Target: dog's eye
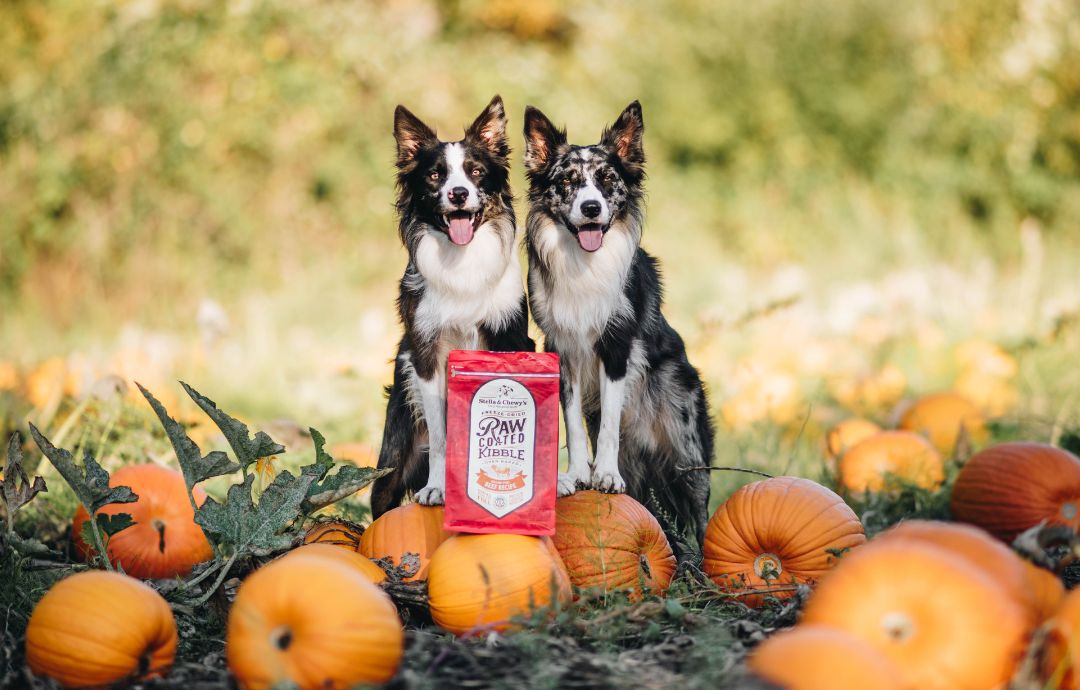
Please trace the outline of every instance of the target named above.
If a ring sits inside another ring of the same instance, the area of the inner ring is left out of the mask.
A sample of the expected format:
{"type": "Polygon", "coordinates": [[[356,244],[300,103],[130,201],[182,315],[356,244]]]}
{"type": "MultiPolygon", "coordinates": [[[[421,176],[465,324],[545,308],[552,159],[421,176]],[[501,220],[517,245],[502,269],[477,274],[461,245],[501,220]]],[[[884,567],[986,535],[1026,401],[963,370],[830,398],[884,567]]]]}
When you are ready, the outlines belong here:
{"type": "Polygon", "coordinates": [[[440,179],[440,172],[436,170],[432,170],[429,174],[430,179],[436,181],[440,179]]]}
{"type": "Polygon", "coordinates": [[[474,168],[471,173],[472,177],[479,178],[483,173],[483,171],[479,168],[474,168]]]}

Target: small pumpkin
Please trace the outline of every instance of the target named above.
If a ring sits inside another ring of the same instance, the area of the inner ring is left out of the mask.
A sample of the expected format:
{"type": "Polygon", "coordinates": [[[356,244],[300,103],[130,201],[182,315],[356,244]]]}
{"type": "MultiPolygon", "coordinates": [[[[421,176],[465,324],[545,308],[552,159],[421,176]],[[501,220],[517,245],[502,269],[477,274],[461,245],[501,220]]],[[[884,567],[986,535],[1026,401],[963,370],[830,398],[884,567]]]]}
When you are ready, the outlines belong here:
{"type": "Polygon", "coordinates": [[[1012,675],[1032,629],[1031,617],[1025,607],[1007,594],[1001,584],[967,560],[933,544],[911,540],[880,540],[862,547],[847,557],[812,593],[804,610],[802,623],[832,627],[857,637],[887,655],[901,671],[908,686],[922,690],[953,690],[957,688],[1001,688],[1012,675]]]}
{"type": "MultiPolygon", "coordinates": [[[[369,445],[358,442],[341,442],[332,445],[328,449],[329,454],[340,462],[349,462],[360,467],[376,468],[378,461],[378,452],[369,445]]],[[[355,494],[360,497],[371,492],[371,483],[355,494]]]]}
{"type": "Polygon", "coordinates": [[[996,445],[983,450],[971,457],[958,474],[951,494],[951,510],[956,520],[975,524],[1009,544],[1022,532],[1044,521],[1080,531],[1080,459],[1067,451],[1045,444],[1026,442],[1010,442],[996,445]]]}
{"type": "Polygon", "coordinates": [[[115,572],[99,571],[83,571],[57,582],[35,606],[26,631],[26,661],[35,674],[55,679],[66,687],[102,687],[133,678],[146,679],[163,676],[173,664],[177,646],[177,630],[170,607],[156,591],[138,580],[115,572]]]}
{"type": "MultiPolygon", "coordinates": [[[[154,579],[188,575],[195,565],[212,558],[212,549],[203,532],[194,520],[194,512],[187,495],[183,476],[177,471],[154,464],[124,466],[111,475],[110,486],[129,486],[139,498],[133,503],[107,505],[98,512],[109,515],[129,513],[136,524],[110,537],[108,545],[109,558],[112,562],[121,565],[126,573],[134,577],[154,579]]],[[[82,538],[83,525],[89,518],[86,510],[80,505],[75,515],[72,534],[77,553],[85,560],[93,550],[82,538]]],[[[191,493],[200,506],[207,496],[198,486],[191,493]]]]}
{"type": "Polygon", "coordinates": [[[573,585],[580,588],[599,588],[605,590],[628,590],[639,597],[643,590],[665,591],[670,583],[676,567],[676,561],[668,541],[655,517],[642,505],[626,494],[608,494],[595,491],[580,491],[556,501],[556,530],[552,540],[566,567],[573,585]]]}
{"type": "Polygon", "coordinates": [[[1031,595],[1033,608],[1038,622],[1043,622],[1055,614],[1061,605],[1066,595],[1063,581],[1051,571],[1035,565],[1028,561],[1022,560],[1024,567],[1028,588],[1031,595]]]}
{"type": "Polygon", "coordinates": [[[378,587],[347,567],[321,556],[293,554],[270,563],[249,576],[239,588],[227,622],[226,655],[229,667],[243,689],[264,690],[279,684],[293,683],[302,690],[344,689],[360,684],[385,683],[395,674],[403,652],[404,636],[397,612],[389,597],[378,587]]]}
{"type": "Polygon", "coordinates": [[[859,417],[852,417],[838,423],[827,432],[826,439],[826,449],[829,458],[835,461],[857,443],[880,432],[882,428],[870,420],[859,417]]]}
{"type": "Polygon", "coordinates": [[[800,625],[794,628],[776,633],[757,646],[748,659],[747,668],[760,678],[785,690],[845,690],[855,688],[862,690],[907,690],[907,686],[900,680],[902,674],[892,661],[881,652],[854,636],[842,631],[818,625],[800,625]]]}
{"type": "Polygon", "coordinates": [[[347,567],[376,585],[386,580],[386,572],[372,561],[358,552],[349,550],[330,543],[313,543],[296,547],[282,558],[288,558],[302,556],[311,556],[330,559],[347,567]]]}
{"type": "Polygon", "coordinates": [[[568,601],[571,593],[570,583],[555,554],[537,537],[509,534],[459,534],[443,542],[432,556],[428,571],[428,594],[432,619],[443,628],[461,636],[476,629],[506,630],[511,626],[510,619],[550,605],[555,601],[568,601]]]}
{"type": "Polygon", "coordinates": [[[428,563],[436,549],[453,534],[443,528],[443,506],[426,506],[416,503],[411,503],[390,510],[373,522],[364,532],[360,540],[359,552],[373,560],[390,558],[394,565],[400,565],[403,555],[407,553],[418,553],[421,567],[416,574],[406,580],[426,580],[428,563]]]}
{"type": "Polygon", "coordinates": [[[1065,596],[1055,615],[1046,623],[1046,637],[1040,660],[1040,670],[1046,687],[1064,690],[1080,690],[1080,631],[1080,589],[1075,589],[1065,596]]]}
{"type": "Polygon", "coordinates": [[[761,606],[767,593],[780,598],[790,597],[796,584],[812,584],[832,568],[836,560],[835,553],[861,545],[865,542],[863,527],[855,513],[837,494],[810,480],[793,477],[777,477],[747,484],[734,493],[713,515],[706,528],[703,556],[703,570],[719,587],[730,592],[749,591],[741,600],[749,606],[761,606]]]}
{"type": "Polygon", "coordinates": [[[944,469],[941,454],[924,438],[909,431],[884,431],[858,442],[841,457],[838,464],[840,485],[850,492],[881,491],[886,487],[886,479],[891,476],[924,488],[934,488],[944,480],[944,469]]]}
{"type": "Polygon", "coordinates": [[[336,519],[318,523],[308,530],[303,539],[303,544],[324,543],[336,545],[355,551],[359,551],[359,545],[364,529],[354,523],[345,520],[336,519]]]}
{"type": "Polygon", "coordinates": [[[987,433],[983,416],[977,406],[965,397],[953,392],[944,392],[921,397],[905,410],[898,425],[900,429],[925,435],[939,452],[946,456],[951,456],[954,452],[962,430],[967,435],[968,439],[976,444],[980,444],[986,440],[987,433]]]}

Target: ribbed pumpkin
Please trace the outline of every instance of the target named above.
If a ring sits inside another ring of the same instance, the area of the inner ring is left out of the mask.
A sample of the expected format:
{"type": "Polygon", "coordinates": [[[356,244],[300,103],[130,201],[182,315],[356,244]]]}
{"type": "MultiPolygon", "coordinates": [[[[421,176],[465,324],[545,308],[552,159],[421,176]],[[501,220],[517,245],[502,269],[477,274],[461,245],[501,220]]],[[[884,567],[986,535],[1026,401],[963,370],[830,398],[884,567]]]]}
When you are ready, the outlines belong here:
{"type": "Polygon", "coordinates": [[[925,438],[908,431],[885,431],[858,442],[841,457],[839,463],[839,480],[842,487],[851,492],[880,491],[886,486],[886,476],[892,476],[924,488],[933,488],[945,480],[942,457],[925,438]]]}
{"type": "Polygon", "coordinates": [[[347,548],[357,552],[364,529],[358,525],[344,520],[332,520],[316,524],[306,533],[303,540],[303,544],[322,543],[328,543],[347,548]]]}
{"type": "MultiPolygon", "coordinates": [[[[201,529],[194,521],[194,513],[187,495],[183,477],[179,472],[153,464],[124,466],[111,475],[110,486],[129,486],[139,498],[135,503],[107,505],[98,512],[104,514],[129,513],[136,523],[109,539],[108,551],[111,562],[122,565],[125,572],[133,577],[154,579],[188,575],[194,565],[212,558],[210,545],[201,529]]],[[[75,515],[72,534],[76,550],[84,560],[91,552],[91,547],[82,540],[82,526],[89,519],[86,510],[80,506],[75,515]]],[[[200,506],[207,496],[196,486],[192,494],[200,506]]]]}
{"type": "Polygon", "coordinates": [[[937,545],[958,557],[967,560],[997,581],[1009,595],[1028,609],[1034,623],[1041,622],[1043,602],[1032,588],[1032,577],[1025,566],[1025,561],[1009,548],[981,529],[968,525],[936,521],[908,520],[880,534],[874,541],[895,540],[919,541],[937,545]]]}
{"type": "Polygon", "coordinates": [[[329,559],[335,562],[342,564],[371,582],[377,584],[387,579],[385,571],[368,558],[357,552],[329,543],[314,543],[300,546],[287,553],[283,558],[290,558],[302,556],[310,556],[329,559]]]}
{"type": "Polygon", "coordinates": [[[292,682],[302,690],[344,689],[363,683],[384,683],[394,675],[402,657],[404,638],[401,624],[391,599],[378,587],[345,566],[320,556],[293,555],[274,561],[249,576],[240,587],[229,615],[226,640],[226,655],[230,669],[245,690],[265,690],[280,683],[292,682]]]}
{"type": "Polygon", "coordinates": [[[944,392],[925,396],[917,400],[904,411],[898,425],[900,429],[925,435],[939,452],[946,456],[952,456],[962,429],[973,443],[980,444],[986,440],[987,434],[983,415],[976,405],[966,398],[954,392],[944,392]]]}
{"type": "Polygon", "coordinates": [[[829,626],[856,636],[888,656],[902,672],[906,683],[921,690],[989,689],[1001,687],[1010,678],[1023,651],[1032,626],[1028,611],[985,572],[934,544],[919,541],[883,540],[866,545],[848,556],[812,593],[803,612],[802,623],[829,626]]]}
{"type": "Polygon", "coordinates": [[[1038,622],[1042,622],[1053,616],[1061,605],[1066,595],[1063,581],[1050,571],[1023,560],[1024,567],[1028,588],[1031,594],[1034,608],[1038,622]]]}
{"type": "Polygon", "coordinates": [[[826,435],[826,450],[829,458],[835,461],[857,443],[880,432],[881,428],[875,422],[859,417],[854,417],[842,421],[831,428],[826,435]]]}
{"type": "Polygon", "coordinates": [[[371,559],[389,558],[398,566],[404,553],[418,553],[420,560],[420,569],[410,580],[426,579],[428,562],[439,545],[454,534],[443,528],[443,506],[428,506],[412,503],[391,510],[379,517],[365,530],[360,540],[359,552],[371,559]]]}
{"type": "Polygon", "coordinates": [[[608,494],[595,491],[581,491],[556,501],[556,532],[552,539],[575,586],[581,588],[599,588],[605,590],[631,590],[636,597],[642,593],[642,589],[664,591],[669,585],[676,567],[673,552],[657,520],[645,507],[626,494],[608,494]]]}
{"type": "Polygon", "coordinates": [[[765,593],[784,599],[792,594],[792,584],[812,584],[833,567],[836,558],[830,551],[848,549],[865,543],[863,528],[857,516],[834,492],[810,480],[793,477],[778,477],[751,483],[739,489],[720,506],[709,521],[705,534],[703,570],[718,586],[728,591],[752,590],[756,592],[740,598],[748,606],[761,606],[765,593]]]}
{"type": "Polygon", "coordinates": [[[510,619],[518,615],[528,615],[533,609],[549,606],[555,598],[566,602],[570,596],[570,584],[556,554],[537,537],[507,534],[459,534],[442,543],[431,559],[428,574],[428,592],[432,620],[445,629],[460,635],[478,629],[504,630],[510,627],[510,619]]]}
{"type": "Polygon", "coordinates": [[[749,657],[747,666],[755,675],[786,690],[908,690],[900,679],[902,673],[883,653],[857,638],[840,630],[814,625],[801,625],[792,629],[776,633],[756,647],[749,657]]]}
{"type": "Polygon", "coordinates": [[[177,645],[177,632],[171,609],[160,595],[144,583],[119,573],[102,571],[85,571],[68,577],[55,584],[34,608],[26,632],[26,661],[36,675],[52,677],[66,687],[103,687],[126,679],[159,677],[165,674],[174,661],[177,645]]]}
{"type": "Polygon", "coordinates": [[[1041,659],[1041,671],[1047,687],[1063,690],[1080,690],[1080,589],[1073,589],[1064,599],[1056,613],[1047,623],[1047,636],[1041,659]]]}
{"type": "Polygon", "coordinates": [[[951,510],[956,520],[977,525],[1010,544],[1019,534],[1045,520],[1052,524],[1064,525],[1074,530],[1080,529],[1080,459],[1066,451],[1049,445],[1027,442],[1010,442],[995,445],[976,454],[962,467],[954,485],[951,498],[951,510]]]}

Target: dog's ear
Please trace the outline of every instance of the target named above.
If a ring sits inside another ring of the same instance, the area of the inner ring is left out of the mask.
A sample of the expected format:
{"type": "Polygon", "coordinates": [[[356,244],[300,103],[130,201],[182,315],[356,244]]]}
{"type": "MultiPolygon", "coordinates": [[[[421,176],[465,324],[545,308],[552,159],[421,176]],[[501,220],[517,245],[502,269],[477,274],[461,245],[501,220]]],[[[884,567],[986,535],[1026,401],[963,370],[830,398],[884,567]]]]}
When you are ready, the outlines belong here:
{"type": "Polygon", "coordinates": [[[536,174],[545,169],[556,149],[566,143],[565,131],[559,129],[538,109],[531,106],[526,106],[525,115],[525,133],[526,147],[524,159],[527,172],[536,174]]]}
{"type": "Polygon", "coordinates": [[[629,169],[639,172],[645,161],[643,146],[644,123],[640,103],[636,100],[626,107],[612,126],[604,130],[601,140],[602,144],[611,147],[629,169]]]}
{"type": "Polygon", "coordinates": [[[394,114],[394,135],[397,145],[397,156],[399,165],[406,164],[414,159],[418,150],[426,144],[437,142],[436,133],[406,108],[398,104],[394,114]]]}
{"type": "Polygon", "coordinates": [[[496,95],[466,131],[466,139],[473,141],[497,156],[505,157],[509,155],[509,147],[506,134],[507,120],[503,103],[500,96],[496,95]]]}

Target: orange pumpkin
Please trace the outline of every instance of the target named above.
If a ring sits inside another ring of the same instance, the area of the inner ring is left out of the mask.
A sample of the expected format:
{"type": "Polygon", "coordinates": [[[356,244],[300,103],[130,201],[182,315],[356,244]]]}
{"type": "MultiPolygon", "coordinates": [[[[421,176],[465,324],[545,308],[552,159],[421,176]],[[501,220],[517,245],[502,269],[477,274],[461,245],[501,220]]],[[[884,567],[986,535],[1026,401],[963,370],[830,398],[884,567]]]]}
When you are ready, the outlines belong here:
{"type": "Polygon", "coordinates": [[[643,589],[664,591],[670,583],[676,567],[676,561],[668,541],[655,517],[642,505],[626,494],[607,494],[595,491],[581,491],[556,501],[556,532],[552,539],[566,567],[573,585],[580,588],[599,588],[605,590],[629,590],[636,596],[640,596],[643,589]]]}
{"type": "Polygon", "coordinates": [[[835,461],[857,443],[880,432],[881,428],[872,421],[858,417],[854,417],[842,421],[831,428],[826,435],[826,449],[829,458],[835,461]]]}
{"type": "Polygon", "coordinates": [[[67,365],[62,357],[52,357],[47,359],[31,371],[24,379],[25,394],[27,399],[35,409],[42,409],[58,402],[64,394],[67,376],[67,365]]]}
{"type": "Polygon", "coordinates": [[[302,690],[327,690],[347,688],[363,683],[372,684],[385,683],[395,674],[403,652],[404,636],[397,612],[389,597],[379,588],[348,567],[321,556],[296,554],[274,561],[249,576],[240,587],[229,615],[226,639],[226,655],[230,669],[245,690],[261,690],[291,682],[302,690]]]}
{"type": "Polygon", "coordinates": [[[730,592],[750,591],[740,599],[749,606],[761,606],[767,593],[780,598],[790,597],[796,584],[812,584],[832,568],[836,559],[833,553],[865,543],[863,528],[857,516],[834,492],[810,480],[793,477],[778,477],[748,484],[737,491],[713,514],[706,529],[703,557],[703,570],[719,587],[730,592]]]}
{"type": "Polygon", "coordinates": [[[946,392],[922,397],[905,410],[898,425],[900,429],[925,435],[939,452],[946,456],[952,456],[962,429],[973,443],[979,444],[985,441],[987,433],[983,416],[977,406],[966,398],[956,393],[946,392]]]}
{"type": "Polygon", "coordinates": [[[356,552],[329,543],[314,543],[300,546],[287,553],[283,558],[291,558],[301,556],[311,556],[329,559],[346,566],[372,583],[377,584],[386,580],[386,575],[385,571],[368,558],[356,552]]]}
{"type": "Polygon", "coordinates": [[[975,454],[963,467],[957,477],[951,496],[951,510],[956,520],[977,525],[1009,544],[1022,532],[1045,521],[1080,531],[1080,459],[1067,451],[1044,444],[1025,442],[1010,442],[996,445],[975,454]]]}
{"type": "Polygon", "coordinates": [[[555,600],[568,602],[571,590],[569,581],[550,549],[537,537],[508,534],[459,534],[443,542],[431,559],[428,572],[428,594],[432,618],[440,626],[459,635],[478,629],[506,630],[510,627],[510,619],[547,606],[555,600]]]}
{"type": "Polygon", "coordinates": [[[337,545],[357,552],[364,529],[360,526],[345,520],[331,520],[316,524],[306,533],[303,540],[303,544],[324,543],[337,545]]]}
{"type": "Polygon", "coordinates": [[[1065,597],[1056,613],[1047,623],[1047,635],[1040,662],[1042,676],[1046,683],[1045,687],[1063,690],[1080,690],[1080,650],[1080,589],[1074,589],[1065,597]]]}
{"type": "Polygon", "coordinates": [[[941,456],[926,439],[914,433],[905,431],[885,431],[858,442],[839,459],[839,483],[845,489],[852,492],[879,491],[885,488],[887,476],[892,476],[924,488],[932,488],[944,481],[944,470],[941,456]]]}
{"type": "Polygon", "coordinates": [[[333,457],[340,462],[347,461],[361,467],[376,467],[378,460],[378,453],[370,446],[366,444],[357,442],[342,442],[331,445],[328,449],[328,453],[333,457]]]}
{"type": "Polygon", "coordinates": [[[399,565],[405,553],[418,553],[420,561],[419,571],[407,580],[426,579],[428,563],[436,549],[453,534],[443,528],[443,506],[428,506],[412,503],[391,510],[379,517],[364,532],[360,540],[359,553],[372,559],[390,558],[394,565],[399,565]]]}
{"type": "Polygon", "coordinates": [[[908,686],[922,690],[953,690],[957,688],[1000,688],[1009,680],[1023,652],[1033,624],[1026,608],[1006,593],[1002,586],[968,560],[949,553],[941,547],[926,542],[888,539],[866,545],[850,555],[817,587],[807,602],[802,619],[803,623],[833,627],[860,638],[889,657],[901,671],[908,686]]]}
{"type": "Polygon", "coordinates": [[[908,687],[900,680],[901,672],[887,656],[861,640],[843,631],[816,625],[800,625],[795,628],[776,633],[755,648],[748,660],[747,667],[757,676],[786,690],[845,690],[855,688],[862,690],[904,690],[908,687]]]}
{"type": "MultiPolygon", "coordinates": [[[[107,505],[98,512],[104,514],[129,513],[136,524],[110,537],[108,545],[109,558],[115,564],[121,565],[126,573],[134,577],[154,579],[188,575],[195,565],[211,558],[213,553],[204,533],[194,520],[194,511],[190,504],[183,477],[179,472],[154,464],[125,466],[112,474],[109,486],[129,486],[139,498],[135,503],[107,505]]],[[[88,519],[87,511],[81,505],[75,515],[72,534],[76,550],[85,561],[93,549],[82,538],[82,526],[88,519]]],[[[200,506],[207,496],[198,486],[191,492],[200,506]]]]}
{"type": "Polygon", "coordinates": [[[1042,601],[1032,589],[1032,577],[1025,566],[1025,561],[1014,552],[984,531],[970,525],[924,520],[908,520],[880,534],[874,542],[886,540],[913,540],[934,544],[961,558],[965,559],[995,579],[1014,599],[1028,608],[1034,623],[1042,622],[1042,601]]]}
{"type": "Polygon", "coordinates": [[[1035,565],[1028,561],[1022,560],[1024,567],[1028,588],[1031,595],[1033,608],[1038,622],[1042,622],[1053,616],[1060,606],[1066,595],[1063,581],[1050,571],[1035,565]]]}
{"type": "Polygon", "coordinates": [[[51,677],[66,687],[101,687],[132,678],[148,679],[164,675],[174,662],[177,645],[177,631],[170,607],[156,591],[138,580],[115,572],[85,571],[68,577],[55,584],[34,608],[26,632],[26,661],[35,674],[51,677]]]}

